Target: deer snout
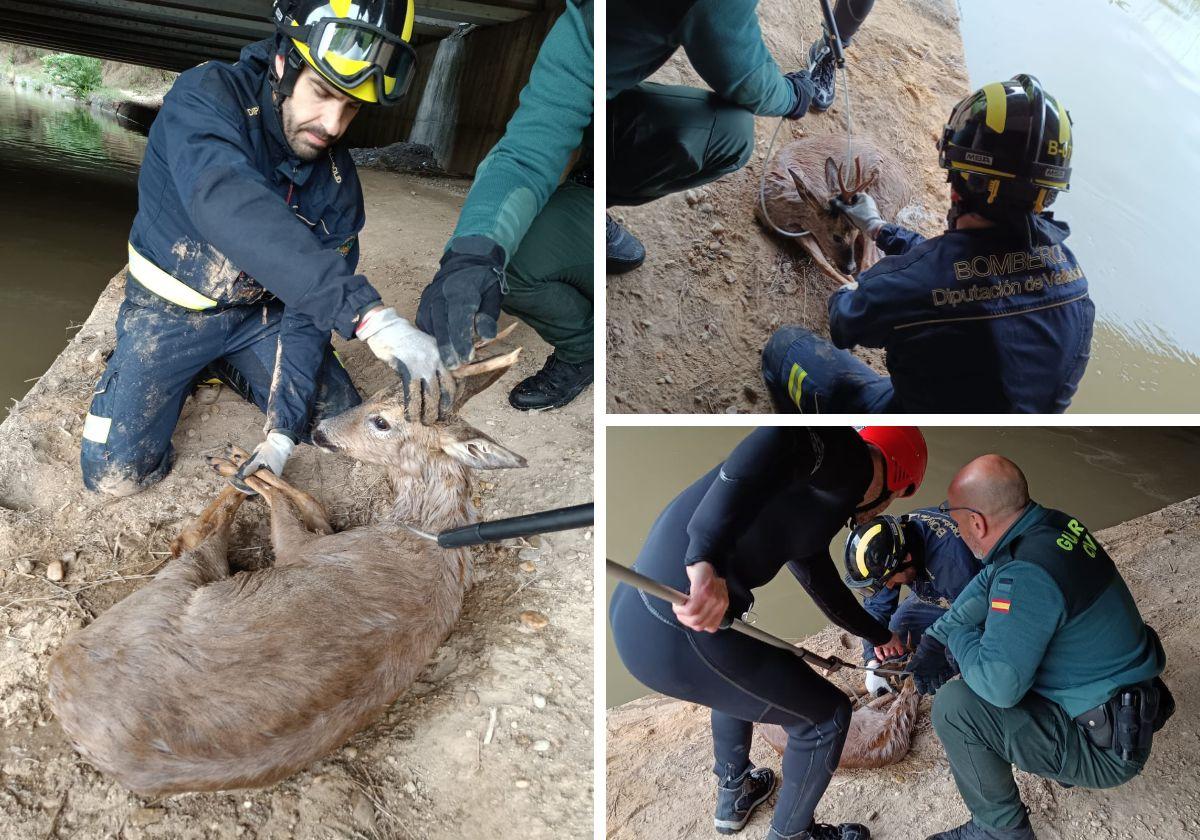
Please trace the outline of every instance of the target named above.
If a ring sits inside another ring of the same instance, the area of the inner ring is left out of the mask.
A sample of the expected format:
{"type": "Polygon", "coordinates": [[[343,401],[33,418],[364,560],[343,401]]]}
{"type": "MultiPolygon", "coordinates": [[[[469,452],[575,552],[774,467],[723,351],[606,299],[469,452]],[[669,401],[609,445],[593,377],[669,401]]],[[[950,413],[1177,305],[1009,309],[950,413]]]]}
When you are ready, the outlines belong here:
{"type": "Polygon", "coordinates": [[[332,442],[322,428],[323,424],[319,424],[312,434],[311,438],[312,444],[323,451],[333,453],[338,451],[338,447],[332,442]]]}

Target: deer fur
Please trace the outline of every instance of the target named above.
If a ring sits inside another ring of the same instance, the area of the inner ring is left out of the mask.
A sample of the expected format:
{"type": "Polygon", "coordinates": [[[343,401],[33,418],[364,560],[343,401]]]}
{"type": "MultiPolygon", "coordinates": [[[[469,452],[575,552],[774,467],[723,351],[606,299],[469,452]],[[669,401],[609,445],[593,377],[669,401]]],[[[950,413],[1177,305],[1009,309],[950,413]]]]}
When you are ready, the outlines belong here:
{"type": "MultiPolygon", "coordinates": [[[[526,466],[524,460],[458,418],[462,403],[497,380],[516,359],[512,353],[507,364],[461,378],[449,417],[428,426],[405,420],[399,385],[383,390],[361,406],[322,422],[312,434],[315,446],[386,467],[395,496],[391,511],[377,522],[333,534],[319,503],[264,470],[246,480],[270,506],[274,566],[231,575],[227,559],[230,524],[246,496],[228,486],[176,542],[179,554],[151,581],[67,640],[49,664],[49,703],[70,740],[88,761],[138,795],[268,786],[325,756],[376,719],[411,685],[456,623],[471,576],[471,555],[464,549],[444,549],[410,529],[434,533],[474,522],[469,470],[526,466]]],[[[221,474],[230,474],[246,456],[240,450],[231,461],[213,460],[221,474]]]]}
{"type": "MultiPolygon", "coordinates": [[[[888,694],[858,708],[852,714],[848,735],[838,763],[839,769],[870,769],[884,767],[898,762],[909,752],[919,699],[911,678],[907,678],[899,694],[888,694]]],[[[781,726],[760,723],[758,732],[781,756],[786,746],[787,735],[781,726]]]]}
{"type": "MultiPolygon", "coordinates": [[[[794,240],[809,253],[822,271],[839,282],[845,283],[879,259],[877,250],[842,213],[830,210],[830,199],[837,197],[848,202],[859,192],[865,192],[875,200],[883,219],[893,221],[900,210],[912,202],[912,193],[903,170],[891,155],[867,138],[854,138],[851,161],[846,158],[847,146],[845,136],[822,135],[801,138],[787,144],[769,164],[765,180],[764,199],[770,220],[784,231],[808,230],[812,234],[794,240]],[[852,170],[856,174],[848,188],[846,180],[852,170]]],[[[756,202],[757,213],[762,221],[762,207],[756,202]]]]}

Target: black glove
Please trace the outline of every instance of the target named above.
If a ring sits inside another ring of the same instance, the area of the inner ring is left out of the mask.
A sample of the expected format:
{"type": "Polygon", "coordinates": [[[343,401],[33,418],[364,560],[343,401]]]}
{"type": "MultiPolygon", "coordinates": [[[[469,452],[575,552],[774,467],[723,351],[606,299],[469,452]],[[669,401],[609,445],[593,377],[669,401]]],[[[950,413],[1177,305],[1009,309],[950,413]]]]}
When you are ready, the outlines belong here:
{"type": "Polygon", "coordinates": [[[796,120],[804,116],[808,111],[815,92],[815,87],[806,69],[787,73],[784,77],[791,85],[797,97],[797,102],[793,109],[783,116],[789,119],[796,120]]]}
{"type": "Polygon", "coordinates": [[[933,694],[947,681],[955,675],[955,669],[949,664],[945,646],[926,632],[907,666],[907,671],[913,675],[915,685],[920,695],[933,694]]]}
{"type": "Polygon", "coordinates": [[[455,239],[441,260],[441,267],[421,296],[416,321],[418,327],[435,337],[440,355],[447,368],[452,369],[469,361],[473,354],[474,334],[483,340],[495,338],[502,296],[501,282],[504,275],[505,252],[502,247],[487,237],[474,235],[455,239]]]}

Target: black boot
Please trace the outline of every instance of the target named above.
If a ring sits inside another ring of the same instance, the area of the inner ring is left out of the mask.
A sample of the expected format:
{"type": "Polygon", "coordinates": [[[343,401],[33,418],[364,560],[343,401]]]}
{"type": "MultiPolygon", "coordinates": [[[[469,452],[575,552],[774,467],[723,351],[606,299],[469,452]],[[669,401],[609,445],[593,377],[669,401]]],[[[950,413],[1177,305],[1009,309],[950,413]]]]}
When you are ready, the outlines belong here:
{"type": "Polygon", "coordinates": [[[727,779],[717,785],[717,812],[713,817],[713,825],[719,834],[734,834],[745,828],[756,808],[765,802],[775,788],[775,771],[768,767],[751,767],[735,779],[727,779]]]}
{"type": "Polygon", "coordinates": [[[1036,836],[1027,817],[1018,826],[1010,829],[998,829],[985,827],[971,819],[960,826],[929,836],[926,840],[1036,840],[1036,836]]]}
{"type": "Polygon", "coordinates": [[[535,410],[556,408],[567,405],[593,381],[593,364],[591,360],[578,364],[558,360],[555,354],[551,354],[540,371],[517,384],[509,394],[509,403],[518,410],[535,410]]]}
{"type": "Polygon", "coordinates": [[[843,823],[835,825],[814,822],[805,830],[793,835],[785,835],[781,834],[772,826],[764,840],[870,840],[870,831],[863,825],[855,823],[843,823]]]}
{"type": "Polygon", "coordinates": [[[813,112],[825,112],[833,105],[836,89],[835,75],[836,71],[835,58],[827,35],[823,33],[809,48],[809,74],[815,89],[810,108],[813,112]]]}
{"type": "Polygon", "coordinates": [[[606,214],[606,269],[608,274],[621,274],[632,270],[641,265],[645,257],[645,250],[641,242],[620,224],[616,222],[610,214],[606,214]]]}

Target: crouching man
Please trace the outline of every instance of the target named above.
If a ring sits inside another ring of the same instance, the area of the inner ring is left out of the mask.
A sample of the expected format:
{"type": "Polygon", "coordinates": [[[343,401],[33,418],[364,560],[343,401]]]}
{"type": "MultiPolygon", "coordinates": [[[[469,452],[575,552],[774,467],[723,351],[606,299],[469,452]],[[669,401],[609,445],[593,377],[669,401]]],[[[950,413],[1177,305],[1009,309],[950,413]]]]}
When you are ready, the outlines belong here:
{"type": "MultiPolygon", "coordinates": [[[[926,630],[947,612],[951,604],[981,569],[981,565],[961,539],[957,525],[949,514],[935,508],[922,508],[898,517],[886,514],[874,518],[854,529],[846,543],[844,581],[852,588],[869,592],[862,605],[866,611],[900,637],[910,649],[918,645],[926,630]],[[902,586],[909,586],[909,595],[902,600],[899,593],[902,586]]],[[[869,672],[865,677],[865,686],[873,696],[891,690],[885,678],[869,672]]],[[[875,646],[863,638],[863,661],[871,669],[882,664],[874,656],[875,646]]]]}
{"type": "Polygon", "coordinates": [[[926,840],[1032,840],[1036,837],[1012,774],[1012,766],[1066,785],[1105,788],[1121,785],[1140,773],[1150,754],[1152,735],[1173,711],[1173,700],[1160,678],[1166,658],[1155,632],[1144,623],[1128,589],[1103,547],[1076,518],[1029,501],[1026,479],[1014,463],[997,455],[985,455],[967,464],[951,481],[947,506],[969,548],[984,561],[984,570],[965,588],[948,613],[929,628],[909,667],[922,694],[936,692],[932,716],[959,790],[973,817],[965,824],[933,835],[926,840]],[[946,683],[952,671],[948,654],[956,661],[964,679],[946,683]]]}

